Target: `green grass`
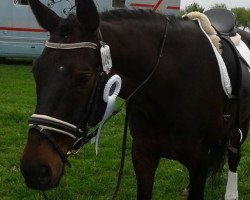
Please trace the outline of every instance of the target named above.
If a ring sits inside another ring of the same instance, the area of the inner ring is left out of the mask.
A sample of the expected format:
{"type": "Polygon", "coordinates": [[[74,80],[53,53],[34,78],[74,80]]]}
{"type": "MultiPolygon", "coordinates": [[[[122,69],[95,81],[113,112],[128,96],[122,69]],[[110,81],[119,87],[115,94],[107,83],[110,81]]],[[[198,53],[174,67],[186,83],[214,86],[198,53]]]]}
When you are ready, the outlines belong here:
{"type": "MultiPolygon", "coordinates": [[[[28,128],[27,121],[30,115],[34,112],[35,104],[35,88],[30,67],[26,64],[20,65],[14,64],[2,64],[0,67],[0,200],[6,200],[25,199],[29,200],[38,199],[43,199],[40,193],[28,189],[25,185],[19,169],[19,159],[26,141],[28,128]]],[[[47,193],[50,199],[73,199],[100,200],[110,199],[112,193],[116,183],[116,175],[119,167],[120,151],[122,136],[124,113],[121,113],[105,125],[100,140],[99,156],[95,156],[94,146],[89,144],[77,155],[70,158],[72,165],[72,169],[66,168],[65,173],[58,188],[52,190],[47,193]]],[[[164,159],[161,162],[156,174],[153,199],[158,200],[162,199],[167,200],[181,200],[180,192],[188,183],[187,170],[181,165],[173,161],[169,161],[164,159]]],[[[131,139],[129,135],[124,175],[122,181],[121,188],[118,194],[118,199],[125,200],[136,198],[136,182],[131,160],[131,139]]],[[[242,159],[238,170],[239,176],[239,188],[240,200],[250,200],[250,142],[249,138],[242,149],[242,159]]],[[[226,166],[220,178],[212,183],[207,183],[205,200],[218,200],[223,198],[226,183],[227,171],[226,166]]]]}

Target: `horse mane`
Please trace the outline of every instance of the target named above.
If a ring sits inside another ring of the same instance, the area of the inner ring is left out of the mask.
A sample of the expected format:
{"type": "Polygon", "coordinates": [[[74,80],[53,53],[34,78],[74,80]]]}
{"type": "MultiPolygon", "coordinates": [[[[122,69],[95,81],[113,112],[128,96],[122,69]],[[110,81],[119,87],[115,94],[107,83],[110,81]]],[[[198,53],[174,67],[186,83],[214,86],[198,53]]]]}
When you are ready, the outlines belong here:
{"type": "Polygon", "coordinates": [[[167,16],[148,9],[149,10],[141,9],[115,9],[113,10],[107,11],[100,14],[101,20],[108,21],[117,21],[125,19],[133,20],[137,21],[137,20],[141,21],[142,20],[154,20],[159,19],[164,20],[166,19],[171,22],[173,21],[177,21],[182,18],[178,17],[176,17],[172,15],[169,15],[167,16]]]}
{"type": "MultiPolygon", "coordinates": [[[[106,11],[102,13],[100,13],[100,19],[103,21],[108,21],[108,22],[112,21],[116,21],[127,20],[140,23],[143,21],[143,22],[147,21],[146,22],[150,21],[152,25],[157,21],[157,20],[165,22],[167,20],[169,24],[175,24],[181,21],[182,20],[188,20],[188,18],[177,17],[172,15],[165,15],[151,10],[139,9],[134,9],[130,10],[126,9],[113,9],[115,10],[106,11]]],[[[74,30],[74,25],[78,23],[77,17],[73,14],[69,14],[68,17],[63,20],[61,20],[61,22],[59,26],[59,34],[63,37],[71,34],[74,30]]]]}
{"type": "Polygon", "coordinates": [[[106,21],[113,20],[127,19],[131,19],[146,18],[144,17],[149,18],[162,16],[162,15],[151,10],[135,9],[130,10],[126,9],[113,9],[115,10],[111,10],[101,13],[101,19],[106,21]]]}

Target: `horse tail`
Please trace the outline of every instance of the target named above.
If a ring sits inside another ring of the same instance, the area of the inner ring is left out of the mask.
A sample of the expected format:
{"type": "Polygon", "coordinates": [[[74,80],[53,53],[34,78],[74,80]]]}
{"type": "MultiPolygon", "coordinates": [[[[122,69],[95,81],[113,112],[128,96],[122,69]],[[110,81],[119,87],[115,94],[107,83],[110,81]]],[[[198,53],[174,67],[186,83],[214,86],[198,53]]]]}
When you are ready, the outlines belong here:
{"type": "Polygon", "coordinates": [[[229,138],[225,138],[222,140],[218,141],[212,145],[212,146],[209,153],[208,173],[208,176],[211,178],[215,178],[222,170],[226,159],[226,155],[228,144],[229,138]]]}

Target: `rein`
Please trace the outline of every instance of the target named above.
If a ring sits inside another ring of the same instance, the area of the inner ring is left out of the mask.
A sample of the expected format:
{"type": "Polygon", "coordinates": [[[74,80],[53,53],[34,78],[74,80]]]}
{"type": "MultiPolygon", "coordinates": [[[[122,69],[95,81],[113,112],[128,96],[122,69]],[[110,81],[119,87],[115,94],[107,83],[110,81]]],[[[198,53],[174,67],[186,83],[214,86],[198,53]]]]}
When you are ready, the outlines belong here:
{"type": "MultiPolygon", "coordinates": [[[[84,134],[83,130],[79,128],[83,120],[80,121],[78,126],[69,123],[49,116],[33,114],[30,119],[29,122],[30,129],[35,129],[45,136],[46,139],[50,142],[57,152],[63,161],[68,167],[72,167],[67,158],[70,155],[76,153],[87,143],[93,138],[97,135],[98,128],[93,131],[92,133],[88,134],[88,129],[91,127],[87,127],[87,134],[84,134]],[[64,154],[56,142],[51,134],[45,130],[49,130],[61,134],[65,135],[69,137],[75,141],[71,151],[67,153],[67,155],[64,154]]],[[[122,145],[122,152],[119,171],[117,181],[116,187],[112,196],[112,199],[116,199],[120,184],[123,171],[125,158],[126,148],[126,142],[128,127],[130,104],[129,100],[148,82],[155,72],[159,64],[162,57],[165,44],[167,36],[167,28],[168,23],[166,23],[165,29],[157,60],[151,72],[147,77],[127,98],[117,109],[113,111],[107,121],[113,116],[119,113],[124,105],[127,104],[122,145]]],[[[45,44],[46,47],[54,49],[61,49],[66,50],[84,48],[90,48],[96,50],[98,46],[97,44],[89,42],[84,42],[67,44],[61,43],[54,43],[46,41],[45,44]]],[[[96,91],[97,80],[95,84],[94,89],[91,95],[87,110],[91,109],[91,107],[96,91]]],[[[45,199],[48,199],[44,191],[43,195],[45,199]]],[[[106,43],[101,42],[100,41],[101,45],[106,43]]]]}
{"type": "MultiPolygon", "coordinates": [[[[124,105],[127,104],[126,108],[126,112],[124,128],[123,136],[122,149],[121,155],[120,166],[117,179],[117,183],[114,191],[112,195],[112,200],[115,200],[120,186],[121,180],[123,173],[124,166],[126,153],[126,143],[128,127],[129,117],[129,113],[131,105],[131,102],[129,101],[144,85],[148,82],[155,72],[160,62],[160,60],[162,57],[165,44],[167,36],[167,31],[168,23],[166,23],[165,27],[164,36],[163,36],[161,45],[158,58],[157,57],[157,61],[153,68],[153,69],[146,79],[139,85],[117,109],[113,111],[112,115],[109,117],[111,117],[119,113],[124,105]]],[[[168,18],[166,16],[166,18],[168,22],[168,18]]]]}

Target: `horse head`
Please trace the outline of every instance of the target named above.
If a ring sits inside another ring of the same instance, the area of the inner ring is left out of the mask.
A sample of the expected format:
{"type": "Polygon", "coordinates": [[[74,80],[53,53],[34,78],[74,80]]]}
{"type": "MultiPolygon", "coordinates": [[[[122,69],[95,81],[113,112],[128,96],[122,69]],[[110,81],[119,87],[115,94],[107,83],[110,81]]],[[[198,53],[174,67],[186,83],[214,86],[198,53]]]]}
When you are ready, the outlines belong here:
{"type": "Polygon", "coordinates": [[[35,113],[29,121],[30,127],[26,146],[21,157],[21,161],[20,168],[25,180],[27,186],[33,189],[44,191],[57,186],[63,173],[65,163],[69,165],[67,160],[68,154],[78,145],[82,146],[88,140],[87,131],[88,127],[96,125],[102,118],[105,108],[105,104],[98,97],[100,88],[105,86],[106,76],[100,68],[101,64],[100,48],[99,17],[95,4],[92,0],[84,0],[78,1],[76,15],[70,15],[65,19],[61,18],[54,12],[44,5],[38,0],[29,0],[31,8],[39,24],[46,30],[50,32],[50,38],[41,56],[34,62],[33,69],[33,73],[36,84],[37,102],[35,113]]]}

